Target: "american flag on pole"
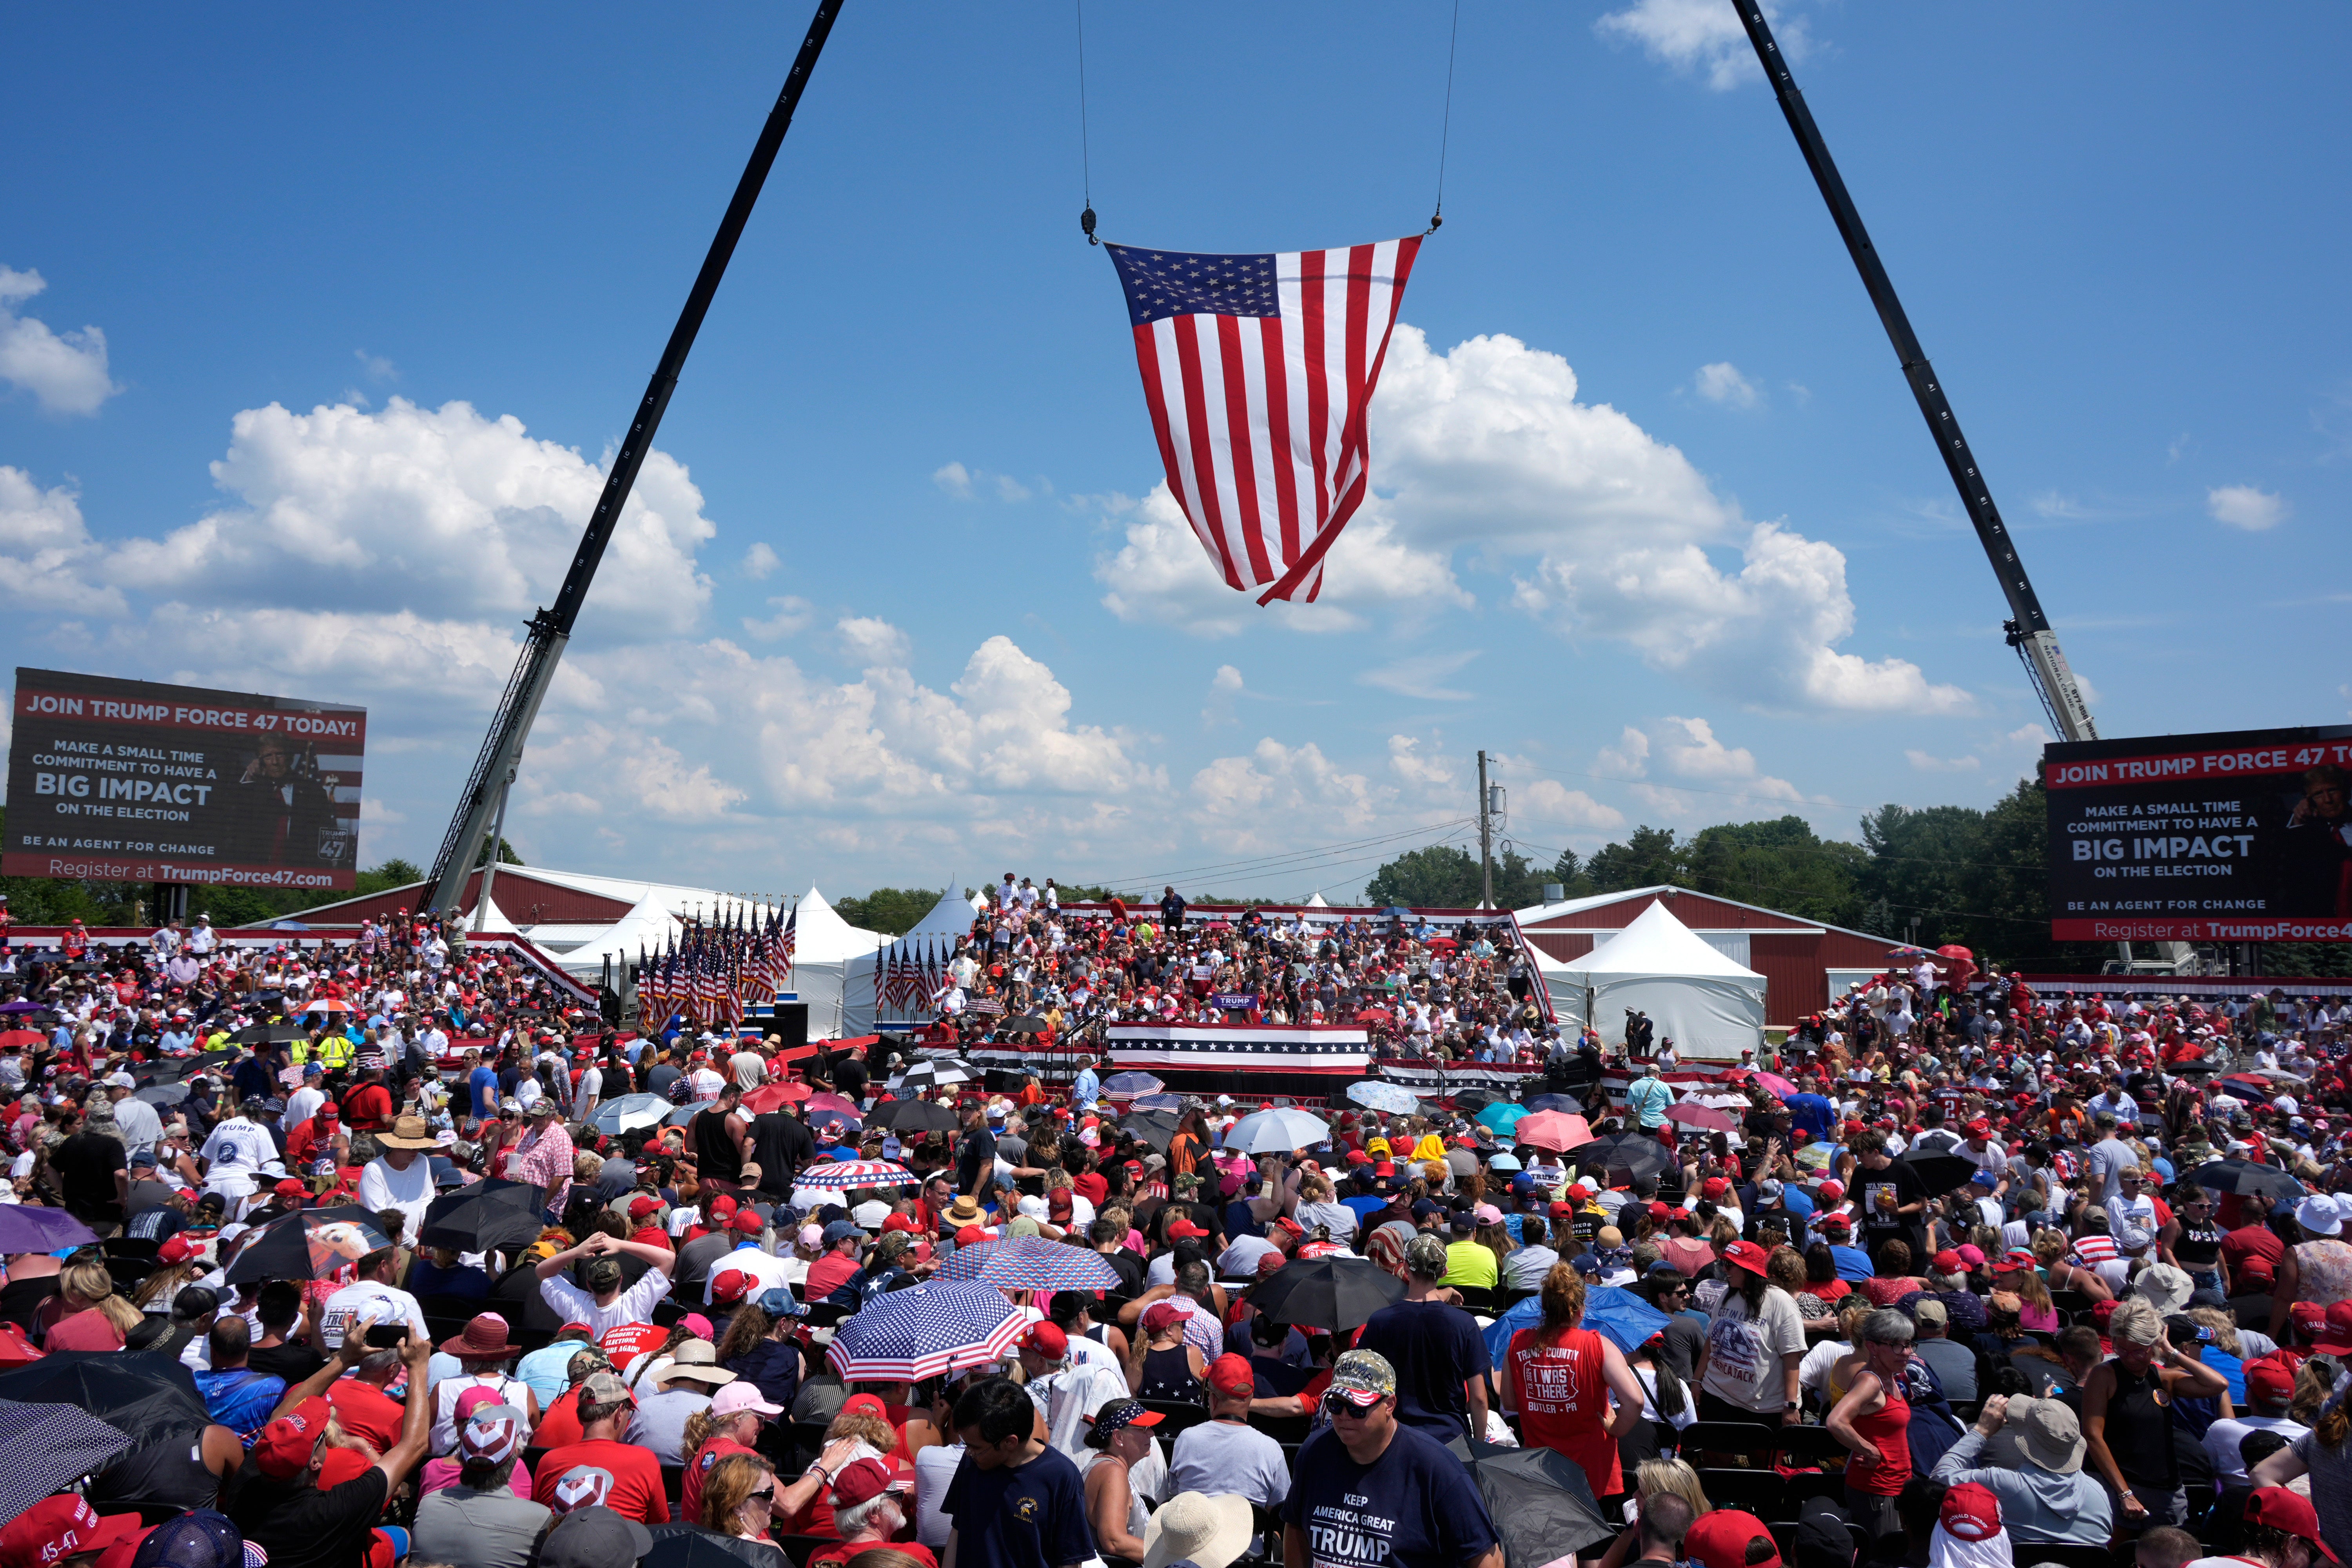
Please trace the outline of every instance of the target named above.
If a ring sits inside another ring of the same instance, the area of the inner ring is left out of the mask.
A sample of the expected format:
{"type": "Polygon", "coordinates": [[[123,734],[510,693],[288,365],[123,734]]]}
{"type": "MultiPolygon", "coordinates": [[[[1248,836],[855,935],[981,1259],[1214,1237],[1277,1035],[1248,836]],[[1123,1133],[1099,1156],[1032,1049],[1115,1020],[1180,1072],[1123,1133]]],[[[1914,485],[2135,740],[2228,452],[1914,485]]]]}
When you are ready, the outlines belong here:
{"type": "Polygon", "coordinates": [[[796,945],[797,906],[795,905],[788,916],[782,932],[780,949],[785,979],[789,980],[794,963],[796,945]]]}
{"type": "Polygon", "coordinates": [[[1202,255],[1107,244],[1126,295],[1144,388],[1171,491],[1230,588],[1260,592],[1258,603],[1317,597],[1325,556],[1364,498],[1369,476],[1365,417],[1420,240],[1417,237],[1337,249],[1268,254],[1202,255]]]}

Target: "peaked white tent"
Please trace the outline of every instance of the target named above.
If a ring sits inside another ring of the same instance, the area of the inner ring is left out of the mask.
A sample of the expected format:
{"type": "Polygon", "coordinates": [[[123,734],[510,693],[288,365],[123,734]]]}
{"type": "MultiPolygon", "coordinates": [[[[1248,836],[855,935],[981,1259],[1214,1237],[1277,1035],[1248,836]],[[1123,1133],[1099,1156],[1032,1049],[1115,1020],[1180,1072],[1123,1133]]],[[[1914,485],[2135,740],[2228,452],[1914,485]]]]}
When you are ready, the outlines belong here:
{"type": "Polygon", "coordinates": [[[1537,955],[1555,1010],[1564,1025],[1581,1026],[1589,1015],[1605,1043],[1622,1047],[1626,1009],[1647,1013],[1658,1041],[1673,1039],[1677,1055],[1688,1060],[1736,1060],[1741,1048],[1762,1047],[1767,980],[1704,942],[1659,902],[1653,902],[1625,929],[1582,957],[1563,963],[1537,955]]]}
{"type": "Polygon", "coordinates": [[[1331,907],[1318,889],[1312,896],[1305,907],[1318,909],[1327,909],[1331,907]]]}
{"type": "Polygon", "coordinates": [[[635,902],[627,914],[594,940],[564,953],[558,962],[569,973],[583,976],[600,973],[605,958],[634,963],[642,956],[658,953],[673,944],[684,928],[665,900],[650,891],[635,902]]]}
{"type": "Polygon", "coordinates": [[[796,906],[795,954],[792,983],[801,1000],[808,1005],[809,1038],[838,1038],[871,1031],[848,1027],[848,1005],[861,981],[870,990],[874,953],[893,941],[886,934],[849,926],[814,886],[796,906]]]}
{"type": "Polygon", "coordinates": [[[493,892],[487,900],[488,906],[486,912],[478,905],[476,911],[468,911],[464,922],[465,927],[469,932],[475,930],[474,916],[477,911],[484,915],[480,927],[481,933],[487,935],[511,935],[519,933],[519,929],[500,908],[493,892]]]}
{"type": "Polygon", "coordinates": [[[976,911],[975,902],[950,889],[917,925],[868,958],[850,978],[844,1015],[843,1035],[856,1037],[887,1029],[907,1029],[929,1023],[931,1016],[927,996],[900,995],[887,1003],[881,999],[879,980],[896,966],[921,989],[927,992],[953,953],[957,939],[970,932],[976,911]]]}

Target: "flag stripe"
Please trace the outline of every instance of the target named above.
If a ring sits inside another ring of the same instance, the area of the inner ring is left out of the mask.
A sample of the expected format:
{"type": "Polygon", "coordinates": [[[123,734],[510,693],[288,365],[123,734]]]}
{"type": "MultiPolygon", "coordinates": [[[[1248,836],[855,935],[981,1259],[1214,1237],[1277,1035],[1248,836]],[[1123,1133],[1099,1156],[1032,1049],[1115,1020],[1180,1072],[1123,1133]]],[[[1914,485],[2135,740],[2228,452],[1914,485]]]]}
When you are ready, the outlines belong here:
{"type": "Polygon", "coordinates": [[[1225,533],[1212,440],[1208,433],[1206,395],[1203,384],[1203,367],[1197,337],[1199,317],[1178,317],[1170,323],[1180,369],[1184,430],[1189,447],[1197,531],[1223,565],[1229,586],[1240,586],[1239,576],[1225,533]]]}
{"type": "Polygon", "coordinates": [[[1291,374],[1283,321],[1266,319],[1260,323],[1258,352],[1265,385],[1265,469],[1270,473],[1274,488],[1276,514],[1280,523],[1282,558],[1285,569],[1295,563],[1298,548],[1297,477],[1291,434],[1291,387],[1296,379],[1291,374]]]}
{"type": "Polygon", "coordinates": [[[1240,532],[1247,549],[1254,582],[1276,575],[1266,558],[1257,478],[1258,465],[1253,461],[1253,425],[1263,432],[1263,420],[1253,420],[1249,395],[1258,384],[1244,363],[1243,334],[1239,319],[1228,315],[1200,319],[1213,322],[1218,341],[1220,375],[1223,391],[1227,451],[1240,532]]]}

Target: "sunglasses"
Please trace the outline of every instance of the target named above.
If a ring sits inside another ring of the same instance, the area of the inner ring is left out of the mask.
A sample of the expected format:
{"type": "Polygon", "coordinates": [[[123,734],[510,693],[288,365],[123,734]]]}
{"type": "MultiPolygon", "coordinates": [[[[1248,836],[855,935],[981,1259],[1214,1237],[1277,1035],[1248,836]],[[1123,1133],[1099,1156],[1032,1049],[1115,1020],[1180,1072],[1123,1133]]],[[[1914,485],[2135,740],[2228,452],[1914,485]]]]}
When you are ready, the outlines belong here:
{"type": "Polygon", "coordinates": [[[746,1501],[772,1500],[775,1489],[771,1485],[746,1494],[746,1501]]]}
{"type": "Polygon", "coordinates": [[[1378,1397],[1368,1405],[1359,1405],[1341,1394],[1327,1394],[1322,1403],[1325,1413],[1335,1420],[1344,1417],[1354,1418],[1365,1418],[1381,1402],[1378,1397]]]}

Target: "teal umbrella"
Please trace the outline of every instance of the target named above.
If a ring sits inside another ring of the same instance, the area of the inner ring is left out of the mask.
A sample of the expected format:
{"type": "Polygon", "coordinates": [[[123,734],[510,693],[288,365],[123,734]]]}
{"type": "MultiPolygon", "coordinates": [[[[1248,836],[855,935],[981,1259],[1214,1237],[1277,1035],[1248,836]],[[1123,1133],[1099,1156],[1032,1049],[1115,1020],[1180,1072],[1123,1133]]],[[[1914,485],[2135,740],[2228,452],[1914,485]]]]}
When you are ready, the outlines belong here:
{"type": "Polygon", "coordinates": [[[1529,1113],[1527,1107],[1514,1101],[1496,1101],[1486,1106],[1477,1113],[1476,1121],[1501,1135],[1507,1135],[1519,1121],[1529,1113]]]}

